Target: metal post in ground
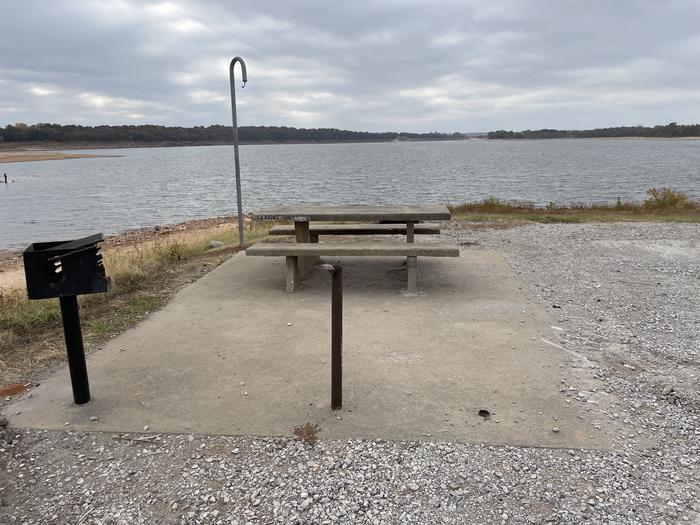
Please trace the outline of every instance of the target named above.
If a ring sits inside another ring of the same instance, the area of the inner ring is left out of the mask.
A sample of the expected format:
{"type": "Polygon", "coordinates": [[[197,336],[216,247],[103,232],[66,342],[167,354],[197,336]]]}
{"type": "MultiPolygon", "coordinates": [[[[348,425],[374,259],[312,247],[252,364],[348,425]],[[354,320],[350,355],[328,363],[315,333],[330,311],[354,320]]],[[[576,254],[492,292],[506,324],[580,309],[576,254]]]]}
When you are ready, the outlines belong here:
{"type": "Polygon", "coordinates": [[[335,265],[325,264],[321,266],[330,271],[332,278],[331,319],[331,409],[337,410],[342,408],[342,319],[343,297],[342,278],[343,274],[341,265],[335,265]]]}
{"type": "Polygon", "coordinates": [[[235,172],[237,195],[237,208],[238,220],[239,242],[240,246],[244,247],[244,226],[242,204],[240,173],[239,146],[236,107],[235,90],[234,69],[236,62],[240,63],[241,67],[243,87],[247,81],[247,72],[244,60],[240,57],[234,57],[230,64],[230,85],[232,113],[233,137],[234,146],[235,168],[235,172]]]}
{"type": "Polygon", "coordinates": [[[63,296],[59,298],[64,330],[73,395],[75,403],[79,405],[89,402],[91,397],[80,323],[78,302],[76,296],[63,296]]]}

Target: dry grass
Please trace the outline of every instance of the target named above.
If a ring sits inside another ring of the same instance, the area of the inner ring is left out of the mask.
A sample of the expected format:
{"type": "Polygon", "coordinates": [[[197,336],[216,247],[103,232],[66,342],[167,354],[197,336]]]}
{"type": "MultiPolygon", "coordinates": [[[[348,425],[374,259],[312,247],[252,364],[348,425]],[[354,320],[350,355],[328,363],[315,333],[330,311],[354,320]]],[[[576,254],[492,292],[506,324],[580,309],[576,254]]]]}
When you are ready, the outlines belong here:
{"type": "MultiPolygon", "coordinates": [[[[85,346],[88,351],[99,346],[111,337],[130,327],[164,304],[182,286],[196,279],[217,266],[233,253],[239,250],[237,229],[231,227],[215,232],[183,232],[164,241],[149,241],[129,246],[104,249],[105,267],[113,282],[113,290],[109,293],[83,296],[79,299],[85,346]],[[214,250],[207,248],[211,240],[223,242],[225,246],[214,250]]],[[[51,363],[66,358],[59,307],[57,299],[29,301],[23,289],[0,290],[0,386],[27,380],[38,370],[51,363]]],[[[245,237],[247,243],[267,235],[269,224],[257,224],[254,229],[246,228],[245,237]]]]}
{"type": "Polygon", "coordinates": [[[615,203],[575,204],[563,205],[550,203],[545,207],[536,207],[533,203],[506,201],[491,197],[475,202],[449,206],[453,218],[478,222],[495,221],[523,221],[527,222],[566,223],[624,221],[681,222],[700,222],[700,202],[689,199],[686,195],[668,188],[651,188],[647,193],[649,197],[643,202],[622,202],[619,198],[615,203]]]}

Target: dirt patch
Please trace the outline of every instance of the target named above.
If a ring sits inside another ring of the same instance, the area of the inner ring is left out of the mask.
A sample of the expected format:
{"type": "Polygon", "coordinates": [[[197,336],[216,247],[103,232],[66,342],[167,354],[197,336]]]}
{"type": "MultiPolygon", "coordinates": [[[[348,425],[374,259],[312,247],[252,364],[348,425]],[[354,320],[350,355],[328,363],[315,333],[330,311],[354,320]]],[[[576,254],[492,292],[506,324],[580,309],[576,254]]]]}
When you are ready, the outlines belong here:
{"type": "Polygon", "coordinates": [[[6,386],[7,387],[0,388],[0,396],[4,397],[7,396],[13,396],[24,393],[27,389],[27,385],[20,383],[11,384],[6,386]]]}

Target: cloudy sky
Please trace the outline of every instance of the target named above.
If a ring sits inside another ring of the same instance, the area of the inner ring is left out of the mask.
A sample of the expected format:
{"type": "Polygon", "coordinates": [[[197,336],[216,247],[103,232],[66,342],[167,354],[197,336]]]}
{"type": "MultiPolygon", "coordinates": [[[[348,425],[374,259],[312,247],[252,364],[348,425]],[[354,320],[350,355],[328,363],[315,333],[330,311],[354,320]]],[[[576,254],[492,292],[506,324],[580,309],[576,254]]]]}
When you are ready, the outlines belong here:
{"type": "Polygon", "coordinates": [[[237,89],[240,125],[281,125],[379,131],[485,131],[499,129],[576,128],[700,121],[700,3],[696,0],[574,0],[346,1],[216,0],[155,2],[120,0],[0,0],[0,124],[47,122],[92,124],[151,123],[188,126],[230,123],[228,63],[237,54],[247,61],[249,81],[245,89],[237,89]]]}

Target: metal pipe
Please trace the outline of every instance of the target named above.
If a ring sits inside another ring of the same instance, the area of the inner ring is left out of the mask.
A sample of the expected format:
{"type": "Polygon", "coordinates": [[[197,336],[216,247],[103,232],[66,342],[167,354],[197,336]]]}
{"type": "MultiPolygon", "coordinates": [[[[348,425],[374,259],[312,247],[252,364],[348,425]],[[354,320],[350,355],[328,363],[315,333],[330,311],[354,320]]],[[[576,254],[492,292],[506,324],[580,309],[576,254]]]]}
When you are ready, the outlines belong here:
{"type": "Polygon", "coordinates": [[[61,296],[59,299],[64,331],[74,402],[79,405],[89,402],[91,399],[80,323],[78,302],[76,296],[61,296]]]}
{"type": "Polygon", "coordinates": [[[245,63],[242,58],[237,56],[233,58],[230,64],[230,85],[232,113],[234,152],[235,160],[235,171],[237,194],[238,221],[239,237],[239,246],[244,247],[244,232],[240,174],[239,144],[236,109],[234,70],[236,62],[240,63],[242,75],[242,88],[244,88],[247,81],[247,72],[245,63]]]}
{"type": "Polygon", "coordinates": [[[338,265],[333,265],[332,276],[331,326],[331,337],[332,341],[331,354],[331,409],[337,410],[342,408],[342,310],[343,306],[342,271],[342,266],[338,265]]]}

